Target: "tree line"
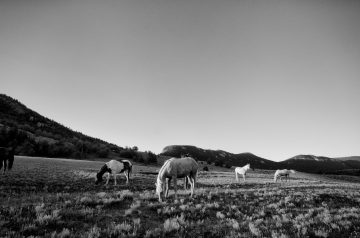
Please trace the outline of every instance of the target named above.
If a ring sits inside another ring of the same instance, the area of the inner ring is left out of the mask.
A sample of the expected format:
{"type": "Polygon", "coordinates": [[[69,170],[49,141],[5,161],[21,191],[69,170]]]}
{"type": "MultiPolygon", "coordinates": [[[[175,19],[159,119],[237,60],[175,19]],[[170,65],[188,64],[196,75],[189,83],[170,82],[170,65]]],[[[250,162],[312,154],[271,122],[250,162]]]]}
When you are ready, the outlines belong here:
{"type": "Polygon", "coordinates": [[[48,132],[32,133],[16,126],[12,127],[0,126],[0,145],[4,147],[9,147],[14,148],[15,155],[34,156],[56,158],[74,158],[78,159],[97,158],[106,158],[119,157],[131,159],[131,160],[143,163],[157,163],[157,155],[151,152],[152,151],[139,152],[137,146],[124,148],[111,144],[105,144],[100,140],[85,140],[75,137],[66,139],[57,137],[48,132]],[[43,137],[45,133],[48,137],[43,137]]]}

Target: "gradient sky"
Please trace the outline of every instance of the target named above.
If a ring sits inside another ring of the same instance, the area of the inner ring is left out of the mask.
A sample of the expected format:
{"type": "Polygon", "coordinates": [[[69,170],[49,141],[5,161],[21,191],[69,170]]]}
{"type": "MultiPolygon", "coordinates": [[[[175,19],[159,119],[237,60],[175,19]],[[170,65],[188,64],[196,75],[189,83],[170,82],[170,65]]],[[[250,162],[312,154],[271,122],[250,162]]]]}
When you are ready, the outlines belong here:
{"type": "Polygon", "coordinates": [[[360,1],[354,0],[179,0],[62,0],[0,0],[0,92],[17,99],[30,108],[73,129],[121,146],[138,146],[140,150],[150,150],[158,154],[166,145],[179,144],[193,145],[206,149],[222,149],[233,153],[250,152],[262,157],[277,161],[283,160],[298,154],[310,154],[335,157],[360,154],[360,1]]]}

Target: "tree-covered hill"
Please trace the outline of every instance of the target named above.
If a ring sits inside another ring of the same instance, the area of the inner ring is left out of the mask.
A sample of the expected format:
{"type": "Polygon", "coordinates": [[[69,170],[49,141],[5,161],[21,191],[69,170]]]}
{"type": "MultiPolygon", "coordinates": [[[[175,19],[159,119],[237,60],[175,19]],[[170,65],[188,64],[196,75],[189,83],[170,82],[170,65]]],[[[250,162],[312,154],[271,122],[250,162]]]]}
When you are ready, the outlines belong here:
{"type": "Polygon", "coordinates": [[[276,162],[259,157],[251,153],[246,153],[234,154],[221,150],[207,150],[199,148],[194,146],[186,145],[172,145],[164,148],[161,155],[167,156],[180,157],[185,155],[189,155],[201,161],[205,161],[220,166],[228,167],[235,166],[243,166],[250,162],[251,167],[261,169],[274,169],[278,166],[276,162]]]}
{"type": "Polygon", "coordinates": [[[17,100],[0,93],[0,146],[7,147],[11,147],[15,148],[15,154],[20,155],[35,156],[52,157],[91,158],[96,157],[105,158],[118,156],[126,151],[128,155],[135,152],[130,148],[124,148],[104,141],[99,139],[88,136],[73,130],[32,110],[28,108],[17,100]]]}
{"type": "Polygon", "coordinates": [[[306,155],[298,155],[279,163],[284,167],[288,167],[300,171],[315,173],[330,173],[343,174],[356,175],[360,175],[360,161],[358,156],[347,157],[333,158],[326,157],[322,156],[306,155]]]}

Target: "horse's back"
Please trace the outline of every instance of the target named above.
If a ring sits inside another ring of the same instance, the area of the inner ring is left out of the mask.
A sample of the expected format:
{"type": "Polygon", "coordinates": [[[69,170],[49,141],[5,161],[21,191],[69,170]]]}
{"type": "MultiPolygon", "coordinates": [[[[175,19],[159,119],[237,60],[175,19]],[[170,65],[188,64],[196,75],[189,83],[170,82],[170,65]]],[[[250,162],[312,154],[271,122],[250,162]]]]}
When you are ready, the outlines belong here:
{"type": "Polygon", "coordinates": [[[129,163],[127,164],[132,165],[132,162],[129,160],[120,160],[120,162],[125,163],[129,163]]]}
{"type": "Polygon", "coordinates": [[[280,169],[276,170],[275,174],[280,175],[287,175],[291,173],[296,173],[294,172],[296,171],[292,170],[285,169],[279,170],[280,169]]]}
{"type": "Polygon", "coordinates": [[[173,174],[177,174],[178,177],[183,177],[189,175],[190,173],[194,174],[196,173],[198,169],[198,165],[196,161],[192,158],[190,157],[186,157],[184,158],[171,158],[167,164],[165,161],[164,166],[166,163],[167,168],[166,168],[168,173],[171,175],[173,174]]]}
{"type": "Polygon", "coordinates": [[[235,172],[240,173],[244,172],[243,171],[243,168],[241,167],[236,167],[235,170],[235,172]]]}
{"type": "Polygon", "coordinates": [[[124,168],[124,164],[123,163],[116,160],[110,160],[110,161],[106,163],[107,167],[111,169],[113,173],[118,173],[124,168]]]}

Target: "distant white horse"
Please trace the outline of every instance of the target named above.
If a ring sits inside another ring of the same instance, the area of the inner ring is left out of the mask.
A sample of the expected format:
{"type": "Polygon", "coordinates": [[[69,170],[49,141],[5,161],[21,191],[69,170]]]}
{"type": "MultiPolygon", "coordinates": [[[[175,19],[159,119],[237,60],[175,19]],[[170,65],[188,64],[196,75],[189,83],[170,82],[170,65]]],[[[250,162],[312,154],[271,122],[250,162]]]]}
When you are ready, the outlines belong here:
{"type": "Polygon", "coordinates": [[[284,169],[282,170],[276,170],[275,174],[274,175],[274,182],[276,183],[278,178],[280,178],[281,182],[283,180],[281,179],[285,177],[285,181],[288,180],[289,182],[290,174],[291,173],[295,173],[295,171],[293,170],[284,169]]]}
{"type": "Polygon", "coordinates": [[[241,167],[236,167],[235,170],[236,181],[238,182],[239,181],[238,176],[239,174],[243,176],[243,180],[245,181],[246,172],[250,169],[250,164],[246,164],[245,166],[241,167]]]}
{"type": "Polygon", "coordinates": [[[102,180],[103,174],[108,173],[107,181],[106,182],[106,186],[109,182],[111,174],[114,178],[114,184],[117,185],[116,176],[124,172],[124,174],[126,177],[126,183],[130,182],[129,181],[129,178],[132,171],[132,163],[128,160],[121,160],[119,161],[115,160],[111,160],[104,165],[97,174],[96,177],[95,183],[97,184],[101,182],[102,182],[102,180]]]}
{"type": "Polygon", "coordinates": [[[159,201],[162,202],[162,194],[165,190],[165,198],[168,196],[169,188],[172,178],[174,182],[175,198],[177,200],[177,178],[187,178],[187,179],[191,186],[191,196],[192,198],[195,188],[196,179],[198,168],[198,164],[193,158],[189,157],[183,158],[172,158],[165,161],[158,174],[156,184],[155,182],[156,188],[156,193],[159,197],[159,201]]]}

